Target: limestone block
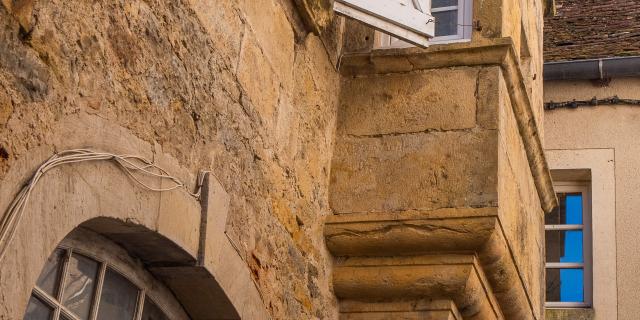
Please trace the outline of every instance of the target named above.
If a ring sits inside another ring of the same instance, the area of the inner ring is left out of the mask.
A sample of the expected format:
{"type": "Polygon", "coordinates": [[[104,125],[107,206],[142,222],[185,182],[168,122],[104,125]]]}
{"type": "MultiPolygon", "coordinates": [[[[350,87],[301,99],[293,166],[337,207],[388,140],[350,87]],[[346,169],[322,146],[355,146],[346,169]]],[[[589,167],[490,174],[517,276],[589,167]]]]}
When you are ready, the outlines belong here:
{"type": "Polygon", "coordinates": [[[370,258],[349,258],[338,262],[334,268],[334,291],[339,298],[366,301],[390,301],[396,299],[410,300],[428,297],[435,300],[444,299],[450,299],[455,303],[464,319],[486,320],[493,319],[504,319],[499,306],[491,291],[482,269],[472,255],[432,255],[425,256],[370,258]]]}
{"type": "Polygon", "coordinates": [[[424,211],[417,211],[357,213],[342,214],[330,216],[325,226],[325,234],[328,248],[333,255],[339,257],[338,264],[343,257],[365,256],[370,257],[406,257],[412,255],[431,255],[475,252],[491,286],[491,290],[499,302],[501,311],[507,319],[540,319],[531,303],[531,295],[536,293],[531,291],[523,281],[520,271],[521,266],[517,265],[508,242],[498,220],[498,208],[452,208],[424,211]]]}
{"type": "Polygon", "coordinates": [[[476,91],[476,87],[478,72],[476,68],[456,68],[431,70],[408,74],[400,74],[357,78],[344,81],[341,91],[341,104],[339,116],[339,131],[351,135],[396,134],[429,130],[445,130],[474,128],[476,124],[476,96],[470,93],[476,91]]]}
{"type": "Polygon", "coordinates": [[[499,99],[503,97],[500,93],[499,89],[501,89],[504,84],[504,79],[500,67],[497,66],[491,67],[482,68],[478,77],[478,100],[477,121],[479,126],[488,129],[498,129],[498,108],[503,107],[508,107],[508,105],[501,104],[499,99]]]}
{"type": "Polygon", "coordinates": [[[342,137],[337,139],[332,168],[330,202],[333,209],[340,213],[371,211],[387,211],[413,209],[432,209],[446,207],[477,206],[495,205],[497,198],[497,154],[489,150],[497,150],[497,133],[493,131],[452,131],[425,134],[393,135],[372,138],[342,137]]]}
{"type": "Polygon", "coordinates": [[[318,35],[330,25],[333,15],[332,4],[332,0],[294,0],[303,19],[308,29],[318,35]]]}
{"type": "Polygon", "coordinates": [[[245,38],[243,42],[238,70],[238,80],[246,92],[257,113],[263,122],[268,125],[274,122],[279,93],[279,85],[277,77],[263,52],[257,44],[255,38],[248,34],[245,38]]]}
{"type": "MultiPolygon", "coordinates": [[[[229,208],[229,196],[215,176],[207,173],[202,192],[202,228],[205,230],[201,239],[201,250],[198,263],[214,278],[217,286],[208,292],[203,293],[213,297],[217,295],[229,300],[235,311],[220,303],[220,313],[229,316],[236,314],[242,319],[269,319],[270,317],[264,307],[259,293],[251,277],[249,268],[225,233],[229,208]]],[[[184,289],[188,291],[189,286],[186,285],[184,289]]]]}
{"type": "Polygon", "coordinates": [[[282,7],[279,5],[278,1],[268,0],[243,0],[239,2],[239,6],[250,26],[256,41],[262,49],[264,54],[273,67],[278,76],[279,80],[287,86],[291,83],[294,57],[294,35],[293,30],[282,7]]]}
{"type": "Polygon", "coordinates": [[[200,22],[212,39],[212,43],[216,48],[230,63],[233,70],[237,65],[237,60],[240,54],[241,41],[244,34],[244,25],[237,11],[236,1],[226,0],[219,0],[215,2],[216,6],[213,10],[211,6],[212,2],[204,0],[190,0],[192,7],[200,22]]]}
{"type": "Polygon", "coordinates": [[[9,119],[13,111],[13,104],[9,96],[6,94],[4,89],[0,89],[0,127],[5,125],[9,119]]]}
{"type": "Polygon", "coordinates": [[[340,302],[340,320],[382,320],[391,319],[414,320],[462,320],[463,318],[453,301],[446,299],[441,300],[429,299],[424,300],[383,302],[373,303],[351,300],[344,300],[340,302]]]}
{"type": "Polygon", "coordinates": [[[591,320],[595,319],[595,313],[594,309],[588,308],[573,308],[569,309],[545,309],[545,319],[548,320],[591,320]]]}

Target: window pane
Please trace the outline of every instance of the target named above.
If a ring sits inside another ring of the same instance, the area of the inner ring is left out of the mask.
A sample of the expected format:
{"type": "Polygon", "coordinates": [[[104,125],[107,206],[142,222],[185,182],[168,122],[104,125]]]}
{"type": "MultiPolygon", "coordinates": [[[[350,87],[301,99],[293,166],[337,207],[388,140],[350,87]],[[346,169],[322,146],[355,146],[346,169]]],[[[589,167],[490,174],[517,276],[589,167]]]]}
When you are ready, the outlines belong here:
{"type": "Polygon", "coordinates": [[[70,259],[68,269],[68,274],[65,281],[65,285],[63,303],[68,309],[81,319],[88,319],[93,298],[96,281],[96,277],[98,270],[98,262],[80,255],[73,254],[70,259]]]}
{"type": "Polygon", "coordinates": [[[57,293],[59,284],[59,279],[65,254],[65,251],[61,249],[56,249],[50,256],[42,270],[40,275],[36,283],[38,287],[53,297],[57,297],[57,293]]]}
{"type": "Polygon", "coordinates": [[[51,319],[53,310],[47,305],[35,296],[31,296],[28,303],[27,309],[25,313],[24,320],[47,320],[51,319]]]}
{"type": "Polygon", "coordinates": [[[583,277],[584,273],[582,269],[546,269],[546,291],[547,301],[552,302],[584,302],[584,279],[583,277]]]}
{"type": "Polygon", "coordinates": [[[125,278],[111,269],[107,269],[102,290],[97,320],[105,320],[118,319],[122,320],[133,319],[135,313],[138,296],[138,288],[125,278]]]}
{"type": "Polygon", "coordinates": [[[451,6],[457,6],[458,4],[458,0],[432,0],[432,8],[437,8],[451,6]]]}
{"type": "Polygon", "coordinates": [[[451,10],[453,11],[434,12],[433,15],[436,21],[435,28],[435,35],[436,37],[440,36],[455,35],[457,34],[457,20],[458,10],[451,10]]]}
{"type": "Polygon", "coordinates": [[[546,255],[546,262],[569,262],[580,263],[584,262],[583,255],[583,230],[547,230],[545,233],[546,255]]]}
{"type": "Polygon", "coordinates": [[[583,224],[583,197],[581,193],[558,193],[557,195],[559,202],[559,206],[550,213],[545,216],[545,224],[549,225],[554,224],[583,224]]]}
{"type": "Polygon", "coordinates": [[[169,319],[160,309],[155,303],[148,298],[145,299],[145,300],[143,312],[141,320],[169,320],[169,319]]]}

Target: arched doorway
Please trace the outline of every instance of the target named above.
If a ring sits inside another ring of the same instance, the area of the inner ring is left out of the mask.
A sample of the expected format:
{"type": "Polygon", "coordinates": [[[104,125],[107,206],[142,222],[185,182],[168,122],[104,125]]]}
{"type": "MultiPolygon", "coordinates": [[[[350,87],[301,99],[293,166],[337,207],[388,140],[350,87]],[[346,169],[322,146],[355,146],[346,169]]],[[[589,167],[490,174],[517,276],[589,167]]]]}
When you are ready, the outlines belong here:
{"type": "Polygon", "coordinates": [[[24,316],[24,320],[75,320],[92,319],[153,320],[188,319],[187,314],[167,287],[145,269],[141,261],[130,256],[127,251],[112,241],[86,228],[77,228],[64,239],[48,258],[32,291],[24,316]]]}

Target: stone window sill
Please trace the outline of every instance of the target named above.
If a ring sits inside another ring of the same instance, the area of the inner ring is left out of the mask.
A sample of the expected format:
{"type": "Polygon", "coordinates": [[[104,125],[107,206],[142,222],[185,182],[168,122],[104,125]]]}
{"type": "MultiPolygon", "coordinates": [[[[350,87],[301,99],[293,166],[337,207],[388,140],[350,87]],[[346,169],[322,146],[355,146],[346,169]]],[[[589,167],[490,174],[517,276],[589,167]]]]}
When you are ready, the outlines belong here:
{"type": "Polygon", "coordinates": [[[547,308],[545,311],[545,319],[548,320],[591,320],[595,319],[594,309],[590,308],[547,308]]]}

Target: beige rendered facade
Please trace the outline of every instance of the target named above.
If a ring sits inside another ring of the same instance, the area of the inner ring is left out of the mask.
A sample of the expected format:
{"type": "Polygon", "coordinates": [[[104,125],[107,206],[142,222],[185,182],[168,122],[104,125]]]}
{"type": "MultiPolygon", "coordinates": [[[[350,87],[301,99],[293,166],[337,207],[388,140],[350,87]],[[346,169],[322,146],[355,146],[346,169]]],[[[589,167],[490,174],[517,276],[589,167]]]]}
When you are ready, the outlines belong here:
{"type": "Polygon", "coordinates": [[[86,304],[88,318],[97,319],[111,298],[105,274],[116,269],[138,289],[135,319],[146,319],[147,300],[156,302],[168,318],[217,319],[544,319],[544,217],[557,203],[542,143],[542,31],[543,1],[473,0],[471,39],[427,48],[374,49],[375,31],[334,15],[329,0],[47,1],[1,0],[0,13],[0,210],[3,215],[0,269],[0,319],[19,319],[50,307],[55,318],[83,318],[74,311],[86,304]],[[146,158],[166,171],[137,177],[154,191],[128,177],[118,158],[61,165],[45,172],[36,185],[28,182],[41,164],[78,149],[146,158]],[[48,294],[43,277],[57,247],[64,251],[58,289],[48,294]],[[102,266],[97,277],[82,276],[73,263],[86,258],[102,266]],[[24,185],[32,190],[19,216],[9,209],[24,185]],[[67,296],[78,278],[93,289],[67,296]]]}
{"type": "MultiPolygon", "coordinates": [[[[634,105],[617,104],[569,109],[565,108],[545,111],[545,145],[551,169],[556,174],[563,172],[552,169],[579,169],[588,171],[591,175],[575,178],[590,181],[592,186],[593,264],[593,309],[587,319],[636,319],[640,309],[637,303],[639,282],[636,275],[640,257],[637,252],[640,245],[637,234],[639,226],[636,214],[639,203],[636,194],[640,184],[639,144],[636,137],[640,129],[640,110],[634,105]]],[[[545,102],[557,102],[612,97],[616,96],[622,99],[640,99],[640,78],[614,78],[605,86],[586,80],[549,81],[545,83],[545,102]]],[[[550,319],[575,319],[576,315],[550,319]]],[[[566,310],[563,313],[582,312],[586,311],[566,310]]]]}

